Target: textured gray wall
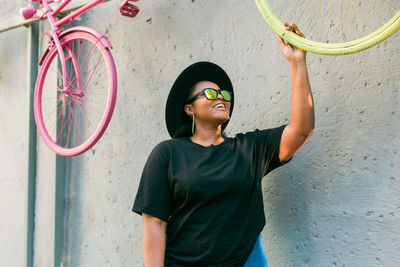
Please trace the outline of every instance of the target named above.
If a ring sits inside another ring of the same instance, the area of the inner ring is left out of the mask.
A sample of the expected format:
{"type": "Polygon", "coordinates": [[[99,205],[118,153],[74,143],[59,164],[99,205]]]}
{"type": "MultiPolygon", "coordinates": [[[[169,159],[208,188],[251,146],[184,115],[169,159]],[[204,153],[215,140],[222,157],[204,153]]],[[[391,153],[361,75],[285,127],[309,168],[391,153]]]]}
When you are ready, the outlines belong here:
{"type": "Polygon", "coordinates": [[[25,29],[20,28],[13,31],[0,34],[0,148],[1,154],[0,167],[1,171],[0,176],[0,209],[2,216],[0,223],[0,266],[22,266],[23,262],[23,257],[16,257],[16,254],[24,250],[25,238],[24,233],[25,227],[26,193],[26,170],[27,164],[26,157],[27,125],[26,117],[28,113],[27,109],[26,70],[26,49],[27,35],[25,29]]]}
{"type": "MultiPolygon", "coordinates": [[[[26,70],[26,50],[27,35],[25,29],[20,28],[13,31],[0,34],[0,150],[1,154],[0,165],[0,210],[1,214],[0,227],[0,266],[22,266],[24,262],[24,258],[19,254],[24,251],[25,243],[25,238],[26,184],[27,153],[23,153],[27,150],[27,124],[26,117],[28,113],[27,109],[26,70]]],[[[0,21],[14,13],[19,14],[15,8],[14,2],[4,6],[5,1],[0,1],[0,21]]]]}
{"type": "MultiPolygon", "coordinates": [[[[64,256],[64,266],[142,266],[141,241],[142,224],[140,217],[130,212],[143,166],[152,148],[159,142],[168,138],[164,120],[165,103],[171,85],[182,69],[195,61],[210,60],[222,66],[232,78],[237,101],[227,132],[231,136],[241,132],[278,126],[290,121],[291,87],[289,65],[280,52],[275,35],[263,20],[253,1],[189,1],[159,1],[138,1],[141,11],[136,19],[121,17],[117,8],[120,1],[112,1],[102,4],[83,16],[80,22],[92,26],[107,35],[114,47],[112,51],[118,70],[118,98],[114,114],[106,133],[94,148],[82,155],[68,160],[70,174],[67,178],[64,256]]],[[[400,74],[400,34],[397,33],[386,41],[368,50],[353,55],[332,57],[308,54],[308,66],[314,99],[316,120],[315,133],[289,164],[276,170],[263,179],[264,200],[267,223],[263,233],[263,242],[269,266],[400,266],[400,199],[398,193],[400,189],[400,74]]],[[[0,76],[4,79],[0,85],[1,121],[0,144],[7,160],[0,161],[3,172],[0,185],[1,211],[18,223],[24,216],[15,214],[23,204],[18,196],[24,193],[19,187],[24,181],[24,156],[17,151],[24,151],[26,115],[25,82],[19,75],[25,63],[24,28],[0,34],[0,76]],[[21,47],[9,43],[11,37],[16,39],[21,47]],[[9,67],[11,59],[16,60],[14,69],[9,67]]],[[[53,230],[52,220],[54,205],[54,154],[38,139],[38,167],[35,245],[35,266],[52,266],[53,230]]],[[[14,234],[17,224],[7,220],[1,222],[2,229],[11,229],[1,233],[2,248],[0,258],[10,260],[8,266],[21,266],[14,257],[4,257],[17,254],[25,238],[14,234]]],[[[48,41],[44,37],[42,46],[48,41]]]]}

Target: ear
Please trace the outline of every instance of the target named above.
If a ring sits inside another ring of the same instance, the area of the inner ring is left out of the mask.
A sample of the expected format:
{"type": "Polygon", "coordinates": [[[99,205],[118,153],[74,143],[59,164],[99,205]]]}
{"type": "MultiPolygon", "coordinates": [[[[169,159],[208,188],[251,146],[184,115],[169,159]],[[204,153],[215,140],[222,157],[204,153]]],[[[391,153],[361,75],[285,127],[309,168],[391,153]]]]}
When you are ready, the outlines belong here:
{"type": "Polygon", "coordinates": [[[184,110],[187,115],[191,117],[192,117],[194,113],[192,104],[188,104],[184,106],[184,110]]]}

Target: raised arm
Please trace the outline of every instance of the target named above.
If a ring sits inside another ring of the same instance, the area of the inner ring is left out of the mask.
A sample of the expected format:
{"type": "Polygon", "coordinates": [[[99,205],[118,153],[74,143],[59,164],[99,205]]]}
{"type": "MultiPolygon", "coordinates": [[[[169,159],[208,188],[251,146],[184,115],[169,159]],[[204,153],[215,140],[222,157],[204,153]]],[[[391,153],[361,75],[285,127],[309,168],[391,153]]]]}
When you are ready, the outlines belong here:
{"type": "Polygon", "coordinates": [[[143,213],[142,218],[144,226],[142,242],[143,248],[144,261],[146,267],[163,267],[164,265],[165,250],[166,244],[166,227],[167,223],[160,219],[156,217],[143,213]]]}
{"type": "MultiPolygon", "coordinates": [[[[292,96],[291,117],[289,125],[283,131],[281,140],[279,157],[281,162],[284,162],[290,159],[305,143],[312,134],[314,129],[314,104],[307,70],[306,59],[306,52],[287,43],[279,36],[278,37],[279,44],[283,54],[290,63],[292,87],[292,96]]],[[[286,23],[285,24],[287,30],[292,30],[302,37],[303,35],[294,23],[290,25],[286,23]]]]}

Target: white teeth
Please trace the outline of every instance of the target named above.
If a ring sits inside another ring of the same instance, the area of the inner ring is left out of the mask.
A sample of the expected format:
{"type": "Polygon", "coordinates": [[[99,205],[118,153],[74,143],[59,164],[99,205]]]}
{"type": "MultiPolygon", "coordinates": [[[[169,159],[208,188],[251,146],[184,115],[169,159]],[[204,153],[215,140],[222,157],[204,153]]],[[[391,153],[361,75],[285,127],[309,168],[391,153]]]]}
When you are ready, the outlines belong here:
{"type": "Polygon", "coordinates": [[[214,107],[215,108],[225,108],[225,105],[223,104],[219,104],[214,107]]]}

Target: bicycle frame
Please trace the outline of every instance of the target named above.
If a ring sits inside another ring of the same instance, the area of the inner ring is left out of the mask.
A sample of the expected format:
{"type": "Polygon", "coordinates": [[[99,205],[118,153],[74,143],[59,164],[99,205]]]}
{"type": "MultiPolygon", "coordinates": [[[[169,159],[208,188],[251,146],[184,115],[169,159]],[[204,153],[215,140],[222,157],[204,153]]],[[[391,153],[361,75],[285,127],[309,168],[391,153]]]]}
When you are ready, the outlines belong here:
{"type": "MultiPolygon", "coordinates": [[[[57,21],[55,16],[72,0],[67,0],[63,1],[57,9],[53,10],[51,8],[49,5],[50,3],[57,2],[56,0],[42,0],[42,3],[45,9],[45,13],[48,20],[52,28],[51,41],[53,41],[56,46],[60,59],[62,68],[63,76],[63,85],[62,92],[67,94],[71,93],[68,88],[67,79],[67,72],[65,56],[63,51],[61,45],[59,37],[62,31],[61,31],[60,27],[70,22],[90,9],[95,6],[103,2],[109,0],[94,0],[81,7],[73,12],[67,16],[57,21]]],[[[74,94],[79,94],[81,90],[80,79],[78,79],[78,92],[74,92],[74,94]]],[[[72,59],[74,65],[77,66],[77,65],[74,59],[72,59]]],[[[79,76],[79,70],[77,74],[79,76]]]]}
{"type": "MultiPolygon", "coordinates": [[[[36,81],[34,96],[34,109],[35,121],[40,135],[47,146],[56,153],[63,156],[76,156],[88,150],[101,138],[109,123],[116,103],[117,85],[117,74],[114,60],[110,51],[112,47],[106,36],[95,29],[87,26],[79,26],[69,27],[65,29],[61,27],[87,11],[98,4],[110,0],[86,0],[88,3],[67,14],[64,18],[58,19],[57,16],[72,0],[27,0],[30,5],[20,9],[21,15],[27,20],[32,18],[42,20],[47,19],[51,27],[49,33],[45,33],[50,39],[47,46],[38,63],[40,67],[36,81]],[[36,16],[38,8],[41,12],[36,16]],[[50,5],[55,2],[56,6],[50,5]]],[[[125,0],[119,6],[119,10],[122,15],[132,18],[138,14],[139,8],[131,3],[139,0],[125,0]]]]}

